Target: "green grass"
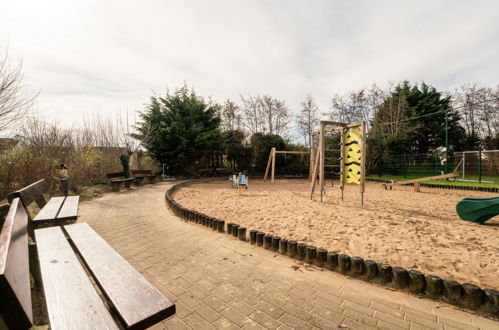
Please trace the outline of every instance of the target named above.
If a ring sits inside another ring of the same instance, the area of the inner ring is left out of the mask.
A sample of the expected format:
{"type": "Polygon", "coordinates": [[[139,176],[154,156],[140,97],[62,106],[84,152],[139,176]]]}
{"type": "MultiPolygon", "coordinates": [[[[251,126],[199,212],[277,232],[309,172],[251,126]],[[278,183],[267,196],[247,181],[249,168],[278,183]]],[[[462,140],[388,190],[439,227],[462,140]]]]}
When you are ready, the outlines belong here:
{"type": "MultiPolygon", "coordinates": [[[[464,181],[448,181],[443,179],[441,180],[426,181],[422,183],[438,184],[452,186],[460,186],[483,187],[488,187],[499,188],[499,183],[493,183],[481,182],[483,183],[464,181]]],[[[409,180],[425,177],[421,175],[415,176],[417,175],[407,175],[407,177],[395,175],[384,175],[380,177],[377,175],[369,175],[365,178],[369,179],[392,180],[399,181],[409,180]]]]}

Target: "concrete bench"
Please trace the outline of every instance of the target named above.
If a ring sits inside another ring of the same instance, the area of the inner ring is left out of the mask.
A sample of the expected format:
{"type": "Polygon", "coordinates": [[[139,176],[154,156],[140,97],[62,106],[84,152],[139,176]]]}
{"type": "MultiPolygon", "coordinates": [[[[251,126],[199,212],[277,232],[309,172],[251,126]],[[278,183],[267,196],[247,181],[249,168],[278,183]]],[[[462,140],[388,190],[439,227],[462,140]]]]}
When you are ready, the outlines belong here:
{"type": "Polygon", "coordinates": [[[43,224],[58,225],[64,223],[72,222],[76,221],[78,214],[79,196],[71,196],[53,197],[47,202],[44,195],[48,188],[47,182],[43,179],[8,195],[8,201],[11,203],[14,198],[20,198],[26,209],[34,201],[41,209],[32,221],[34,226],[38,226],[43,224]]]}
{"type": "Polygon", "coordinates": [[[86,223],[37,229],[34,233],[36,243],[37,257],[29,252],[28,226],[29,222],[28,214],[20,198],[14,198],[0,232],[0,328],[6,327],[12,329],[28,329],[32,327],[34,319],[31,292],[30,273],[42,287],[50,329],[67,329],[71,328],[86,329],[145,329],[175,314],[175,305],[171,302],[124,259],[101,237],[86,223]],[[34,257],[39,267],[30,267],[34,257]]]}
{"type": "Polygon", "coordinates": [[[117,172],[113,173],[109,173],[105,175],[109,180],[110,178],[110,183],[112,187],[112,191],[117,193],[120,189],[120,185],[124,183],[126,188],[130,188],[132,183],[132,182],[136,179],[132,177],[130,178],[126,178],[124,172],[117,172]]]}

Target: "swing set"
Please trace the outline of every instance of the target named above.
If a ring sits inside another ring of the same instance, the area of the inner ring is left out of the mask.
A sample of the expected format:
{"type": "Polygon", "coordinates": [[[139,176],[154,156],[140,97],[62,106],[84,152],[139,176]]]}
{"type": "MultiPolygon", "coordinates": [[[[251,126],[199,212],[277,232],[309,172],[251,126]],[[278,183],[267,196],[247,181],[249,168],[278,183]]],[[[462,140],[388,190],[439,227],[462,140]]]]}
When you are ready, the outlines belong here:
{"type": "MultiPolygon", "coordinates": [[[[302,158],[304,154],[305,155],[310,155],[310,151],[285,151],[277,150],[274,146],[271,150],[266,168],[266,169],[263,181],[265,182],[268,176],[269,171],[271,168],[271,183],[274,183],[275,171],[275,160],[276,154],[284,154],[285,160],[287,154],[295,155],[297,154],[301,155],[302,158]]],[[[303,177],[303,173],[301,171],[300,175],[285,175],[285,177],[290,178],[299,178],[303,177]]]]}

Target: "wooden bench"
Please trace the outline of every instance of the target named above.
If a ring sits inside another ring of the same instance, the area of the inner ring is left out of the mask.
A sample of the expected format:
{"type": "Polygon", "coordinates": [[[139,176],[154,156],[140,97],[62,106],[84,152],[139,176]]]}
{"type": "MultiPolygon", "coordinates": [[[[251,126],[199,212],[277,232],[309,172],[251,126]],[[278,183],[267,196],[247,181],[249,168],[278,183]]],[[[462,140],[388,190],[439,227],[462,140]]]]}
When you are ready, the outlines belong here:
{"type": "Polygon", "coordinates": [[[210,177],[215,175],[216,174],[216,170],[212,168],[203,168],[198,170],[200,178],[201,177],[210,177]]]}
{"type": "MultiPolygon", "coordinates": [[[[31,269],[32,276],[40,279],[49,323],[51,329],[142,329],[153,325],[175,314],[175,305],[171,302],[124,259],[85,222],[61,227],[57,226],[35,230],[35,236],[39,266],[36,270],[31,269]]],[[[0,328],[7,327],[11,329],[28,329],[32,327],[34,319],[33,310],[30,280],[30,258],[34,257],[28,253],[28,229],[29,219],[25,207],[19,198],[14,197],[0,232],[0,328]]]]}
{"type": "Polygon", "coordinates": [[[132,174],[134,175],[136,182],[137,185],[142,185],[143,182],[145,178],[148,178],[150,184],[151,183],[155,183],[155,182],[157,175],[154,174],[153,175],[151,170],[132,170],[132,174]]]}
{"type": "Polygon", "coordinates": [[[79,196],[71,196],[53,197],[47,202],[43,194],[47,191],[48,187],[47,182],[43,179],[8,195],[8,201],[11,203],[14,198],[20,198],[25,208],[28,208],[31,203],[34,202],[40,207],[40,211],[32,220],[33,226],[38,226],[44,224],[50,224],[54,225],[76,221],[78,214],[79,196]]]}
{"type": "Polygon", "coordinates": [[[126,188],[130,188],[132,183],[135,179],[136,178],[126,178],[124,172],[117,172],[113,173],[110,173],[106,174],[107,178],[110,179],[110,183],[112,187],[112,191],[117,193],[120,189],[121,184],[124,183],[126,188]]]}
{"type": "Polygon", "coordinates": [[[215,171],[217,176],[226,176],[232,173],[232,170],[230,168],[220,167],[218,168],[216,168],[215,171]]]}

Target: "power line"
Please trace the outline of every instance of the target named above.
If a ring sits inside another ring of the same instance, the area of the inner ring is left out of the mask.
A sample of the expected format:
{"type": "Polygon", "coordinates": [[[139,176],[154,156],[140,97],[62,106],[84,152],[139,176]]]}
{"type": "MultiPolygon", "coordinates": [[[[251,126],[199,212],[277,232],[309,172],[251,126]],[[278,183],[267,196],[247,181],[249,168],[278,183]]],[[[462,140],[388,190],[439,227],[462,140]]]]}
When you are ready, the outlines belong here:
{"type": "Polygon", "coordinates": [[[499,98],[492,98],[494,99],[489,99],[479,102],[471,104],[461,106],[457,107],[453,107],[435,112],[427,114],[409,118],[396,121],[382,123],[376,124],[380,126],[386,125],[403,122],[408,121],[415,119],[426,117],[434,115],[441,113],[445,113],[446,111],[455,110],[456,110],[468,107],[471,105],[479,105],[481,104],[499,100],[499,98]]]}

